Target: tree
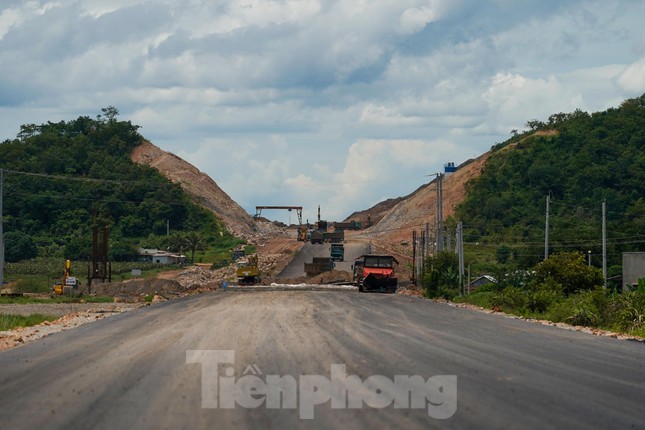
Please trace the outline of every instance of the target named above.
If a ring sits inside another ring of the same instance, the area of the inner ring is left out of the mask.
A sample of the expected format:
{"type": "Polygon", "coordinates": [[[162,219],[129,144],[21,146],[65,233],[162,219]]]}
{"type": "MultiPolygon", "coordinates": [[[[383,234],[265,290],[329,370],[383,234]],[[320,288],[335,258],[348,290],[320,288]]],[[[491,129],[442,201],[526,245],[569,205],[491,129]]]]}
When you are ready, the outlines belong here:
{"type": "Polygon", "coordinates": [[[458,259],[457,255],[451,252],[444,251],[438,253],[434,256],[427,259],[422,280],[422,285],[425,291],[427,297],[439,297],[452,298],[457,292],[459,275],[458,274],[458,259]]]}
{"type": "Polygon", "coordinates": [[[173,232],[169,238],[169,245],[171,250],[177,252],[181,253],[186,250],[191,252],[191,263],[194,263],[194,255],[197,250],[202,250],[206,248],[206,244],[201,234],[195,231],[190,231],[186,232],[173,232]]]}
{"type": "Polygon", "coordinates": [[[206,244],[199,233],[195,231],[190,231],[183,234],[183,238],[182,239],[184,244],[187,249],[191,251],[191,264],[194,263],[194,255],[197,250],[202,250],[206,248],[206,244]]]}
{"type": "MultiPolygon", "coordinates": [[[[113,106],[109,106],[105,108],[102,108],[101,110],[106,118],[107,118],[108,122],[114,122],[119,114],[119,112],[117,108],[113,106]]],[[[101,117],[101,115],[98,115],[99,120],[101,117]]]]}
{"type": "Polygon", "coordinates": [[[546,282],[549,278],[562,286],[565,294],[569,294],[579,290],[590,290],[597,286],[603,285],[603,275],[600,269],[588,266],[585,262],[583,253],[579,252],[566,252],[551,256],[535,266],[535,279],[539,282],[546,282]]]}
{"type": "Polygon", "coordinates": [[[22,232],[16,231],[11,231],[4,234],[5,258],[6,262],[18,262],[18,261],[31,259],[37,257],[38,253],[37,245],[30,236],[22,232]]]}
{"type": "Polygon", "coordinates": [[[504,245],[502,245],[497,248],[496,253],[496,259],[500,264],[504,264],[507,263],[511,254],[511,250],[508,246],[504,245]]]}

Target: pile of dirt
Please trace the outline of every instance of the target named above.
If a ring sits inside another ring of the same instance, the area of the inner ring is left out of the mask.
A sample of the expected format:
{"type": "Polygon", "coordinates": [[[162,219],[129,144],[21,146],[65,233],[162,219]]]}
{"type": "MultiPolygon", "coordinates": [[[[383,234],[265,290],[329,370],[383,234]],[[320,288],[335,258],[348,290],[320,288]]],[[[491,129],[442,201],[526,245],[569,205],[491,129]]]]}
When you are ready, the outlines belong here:
{"type": "Polygon", "coordinates": [[[332,270],[333,271],[323,273],[312,277],[308,279],[307,283],[316,284],[323,284],[346,283],[350,283],[352,280],[352,274],[346,271],[332,270]]]}
{"type": "Polygon", "coordinates": [[[216,270],[212,270],[199,266],[192,266],[181,272],[177,277],[176,282],[185,290],[190,290],[220,282],[230,276],[235,276],[235,269],[231,266],[216,270]]]}
{"type": "Polygon", "coordinates": [[[262,284],[266,285],[277,284],[300,285],[298,284],[317,285],[342,284],[349,284],[352,280],[352,274],[345,271],[332,270],[332,271],[325,272],[311,277],[304,276],[295,278],[274,278],[270,277],[263,279],[262,284]]]}
{"type": "Polygon", "coordinates": [[[144,297],[157,294],[167,298],[176,297],[186,294],[186,288],[180,285],[176,280],[166,279],[144,278],[146,279],[136,279],[125,281],[126,282],[96,284],[92,286],[92,294],[99,296],[105,296],[114,297],[116,301],[143,301],[144,297]]]}

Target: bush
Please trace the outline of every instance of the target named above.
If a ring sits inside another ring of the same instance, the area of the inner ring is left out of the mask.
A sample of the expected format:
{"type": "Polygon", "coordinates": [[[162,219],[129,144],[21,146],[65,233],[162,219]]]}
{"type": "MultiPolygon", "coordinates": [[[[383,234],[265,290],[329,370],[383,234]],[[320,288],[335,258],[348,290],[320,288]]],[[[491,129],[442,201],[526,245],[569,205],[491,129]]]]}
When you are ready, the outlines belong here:
{"type": "Polygon", "coordinates": [[[638,291],[631,291],[616,295],[615,305],[615,325],[622,330],[633,331],[645,327],[645,295],[638,291]]]}
{"type": "Polygon", "coordinates": [[[607,291],[600,287],[593,290],[587,291],[581,291],[576,294],[572,294],[563,301],[555,304],[549,313],[550,319],[574,325],[601,327],[608,327],[609,322],[612,318],[611,306],[610,305],[611,299],[607,291]]]}
{"type": "Polygon", "coordinates": [[[477,290],[466,297],[465,301],[472,304],[486,308],[493,308],[493,298],[497,291],[490,291],[482,290],[483,286],[477,289],[477,290]]]}
{"type": "Polygon", "coordinates": [[[506,288],[492,297],[492,305],[512,312],[516,311],[521,313],[526,307],[528,300],[527,295],[524,291],[514,287],[506,287],[506,288]]]}
{"type": "Polygon", "coordinates": [[[584,255],[579,252],[570,252],[553,255],[535,266],[535,277],[538,282],[544,282],[550,278],[563,286],[565,294],[570,294],[576,291],[583,290],[589,290],[595,287],[603,285],[604,281],[602,271],[596,268],[587,266],[584,261],[584,255]]]}
{"type": "Polygon", "coordinates": [[[458,265],[458,258],[453,252],[440,252],[435,256],[427,259],[425,267],[432,269],[426,270],[422,277],[422,284],[426,297],[433,298],[438,297],[442,297],[450,300],[459,295],[458,286],[459,288],[458,265]]]}

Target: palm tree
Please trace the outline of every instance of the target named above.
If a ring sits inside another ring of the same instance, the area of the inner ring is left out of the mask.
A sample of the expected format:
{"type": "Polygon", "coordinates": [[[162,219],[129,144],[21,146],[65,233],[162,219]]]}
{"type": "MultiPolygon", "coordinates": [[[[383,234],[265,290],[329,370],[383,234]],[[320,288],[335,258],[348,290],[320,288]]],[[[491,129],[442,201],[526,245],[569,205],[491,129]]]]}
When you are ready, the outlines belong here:
{"type": "Polygon", "coordinates": [[[182,241],[185,248],[191,251],[191,264],[195,263],[194,262],[194,257],[196,250],[202,250],[206,248],[206,243],[198,232],[194,231],[184,232],[182,236],[182,241]]]}

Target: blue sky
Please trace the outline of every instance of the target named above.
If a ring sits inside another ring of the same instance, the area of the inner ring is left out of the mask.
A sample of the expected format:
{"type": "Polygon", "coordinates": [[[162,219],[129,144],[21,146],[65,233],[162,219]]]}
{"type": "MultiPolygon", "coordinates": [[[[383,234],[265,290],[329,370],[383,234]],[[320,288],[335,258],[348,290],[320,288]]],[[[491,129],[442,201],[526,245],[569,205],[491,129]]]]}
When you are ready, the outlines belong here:
{"type": "MultiPolygon", "coordinates": [[[[303,205],[305,218],[314,220],[318,204],[325,219],[338,220],[385,199],[406,195],[430,179],[426,175],[441,171],[445,162],[461,163],[482,154],[533,119],[545,120],[550,114],[580,109],[591,112],[618,106],[623,100],[645,93],[645,1],[533,0],[254,1],[90,0],[31,1],[1,0],[0,15],[0,140],[15,137],[21,124],[75,119],[79,115],[95,116],[111,104],[119,109],[121,118],[142,126],[141,133],[155,144],[182,157],[206,173],[251,214],[256,205],[303,205]]],[[[266,212],[267,217],[289,222],[289,213],[266,212]]]]}

